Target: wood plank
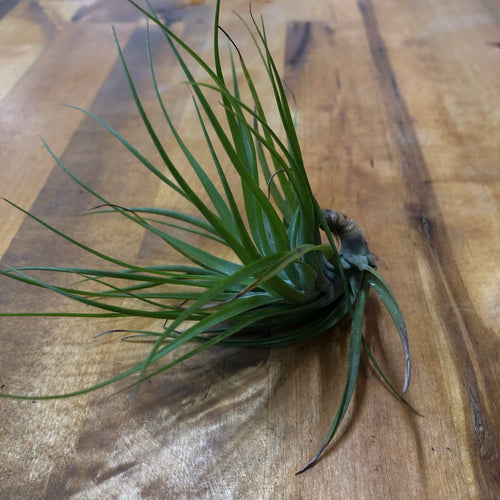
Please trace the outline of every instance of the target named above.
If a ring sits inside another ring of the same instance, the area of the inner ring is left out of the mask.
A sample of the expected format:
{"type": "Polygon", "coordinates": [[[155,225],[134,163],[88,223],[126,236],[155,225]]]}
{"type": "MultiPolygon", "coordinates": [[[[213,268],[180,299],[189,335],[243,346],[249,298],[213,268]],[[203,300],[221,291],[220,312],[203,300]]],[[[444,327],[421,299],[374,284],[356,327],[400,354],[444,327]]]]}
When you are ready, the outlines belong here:
{"type": "MultiPolygon", "coordinates": [[[[346,366],[348,322],[301,345],[269,350],[213,349],[151,380],[135,395],[110,389],[65,401],[1,401],[0,498],[445,498],[495,498],[499,489],[499,254],[498,210],[500,152],[498,2],[493,0],[359,1],[286,0],[254,3],[253,10],[264,14],[273,49],[298,108],[298,129],[313,190],[324,207],[343,210],[360,223],[407,320],[414,368],[409,398],[423,416],[413,415],[391,396],[364,358],[353,405],[339,435],[316,466],[298,477],[293,474],[314,455],[330,425],[341,393],[346,366]]],[[[16,61],[18,42],[11,33],[7,60],[18,71],[2,84],[0,192],[92,246],[138,262],[172,262],[162,243],[114,217],[77,219],[73,216],[97,203],[57,168],[32,137],[42,131],[63,161],[93,188],[117,203],[186,207],[146,174],[118,143],[87,117],[54,105],[64,100],[95,111],[154,160],[155,154],[135,110],[110,37],[109,24],[116,25],[142,99],[167,137],[149,80],[145,49],[145,28],[136,14],[118,2],[100,3],[76,2],[38,2],[37,18],[22,1],[1,20],[36,28],[23,56],[16,61]],[[54,23],[44,32],[42,18],[54,23]]],[[[157,328],[155,320],[0,319],[0,384],[5,392],[51,393],[81,388],[117,374],[146,354],[148,345],[92,336],[111,328],[157,328]]],[[[90,265],[95,261],[3,205],[0,254],[4,264],[90,265]]],[[[174,121],[204,160],[200,137],[193,128],[194,112],[180,72],[155,30],[152,43],[159,78],[174,121]]],[[[403,355],[390,319],[380,302],[371,298],[364,331],[376,355],[398,387],[403,381],[403,355]]],[[[162,13],[203,54],[210,56],[212,2],[168,2],[162,13]]],[[[0,310],[62,310],[69,305],[57,297],[1,280],[0,310]]],[[[243,29],[224,1],[222,23],[237,42],[260,84],[265,77],[243,29]]],[[[230,7],[245,15],[248,2],[237,1],[230,7]]]]}
{"type": "MultiPolygon", "coordinates": [[[[0,79],[0,157],[4,168],[0,169],[0,183],[3,196],[30,208],[41,186],[45,183],[54,163],[38,139],[39,133],[47,139],[56,154],[61,154],[84,115],[60,107],[66,103],[89,107],[103,81],[117,57],[113,46],[111,30],[108,24],[69,25],[53,26],[40,14],[34,20],[28,8],[30,4],[26,2],[21,4],[0,22],[10,30],[0,30],[7,39],[1,43],[2,49],[3,70],[9,77],[0,79]],[[40,33],[34,42],[32,33],[40,33]],[[28,33],[30,40],[25,39],[28,33]],[[19,55],[20,50],[26,53],[19,55]]],[[[11,211],[4,214],[0,255],[4,253],[23,219],[19,213],[11,211]]],[[[131,34],[130,27],[123,24],[120,30],[124,41],[131,34]]]]}

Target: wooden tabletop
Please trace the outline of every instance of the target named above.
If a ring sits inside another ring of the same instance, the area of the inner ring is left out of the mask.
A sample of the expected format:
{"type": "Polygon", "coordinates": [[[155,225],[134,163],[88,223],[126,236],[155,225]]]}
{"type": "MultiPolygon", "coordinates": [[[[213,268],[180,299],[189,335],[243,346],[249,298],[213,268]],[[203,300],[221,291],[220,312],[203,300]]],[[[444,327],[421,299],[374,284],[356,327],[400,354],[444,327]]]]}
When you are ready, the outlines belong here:
{"type": "MultiPolygon", "coordinates": [[[[299,134],[312,188],[324,208],[342,209],[361,224],[380,269],[398,299],[408,325],[413,371],[408,398],[422,416],[411,413],[390,394],[365,358],[348,418],[320,462],[301,476],[294,475],[317,451],[330,425],[341,394],[346,369],[348,321],[304,344],[273,350],[212,349],[143,384],[137,394],[109,389],[76,398],[52,401],[0,400],[0,499],[62,498],[371,499],[432,499],[499,498],[500,350],[499,198],[500,142],[500,2],[496,0],[253,0],[252,11],[263,14],[274,55],[297,102],[299,134]]],[[[148,156],[155,157],[132,100],[118,60],[110,25],[114,25],[144,102],[155,112],[145,46],[145,23],[141,15],[121,0],[13,1],[0,4],[0,194],[87,243],[137,262],[167,263],[175,258],[164,246],[114,217],[73,217],[98,204],[58,168],[37,137],[40,133],[68,166],[95,189],[121,205],[169,206],[169,193],[139,166],[116,140],[83,114],[60,105],[66,103],[89,109],[114,126],[148,156]]],[[[155,327],[153,319],[140,322],[47,318],[0,318],[0,383],[2,392],[45,394],[76,390],[118,374],[147,354],[149,346],[95,335],[110,328],[155,327]]],[[[2,202],[0,233],[2,264],[85,265],[90,258],[2,202]]],[[[204,55],[210,58],[214,1],[156,0],[154,4],[172,28],[204,55]]],[[[182,76],[159,33],[153,30],[152,44],[159,80],[175,124],[194,144],[201,139],[190,133],[195,116],[182,76]]],[[[403,378],[403,354],[391,321],[378,300],[369,300],[365,333],[378,359],[399,387],[403,378]]],[[[70,305],[61,298],[0,279],[0,311],[68,310],[70,305]]],[[[221,23],[238,44],[258,82],[264,75],[241,23],[231,10],[248,17],[248,0],[223,1],[221,23]]]]}

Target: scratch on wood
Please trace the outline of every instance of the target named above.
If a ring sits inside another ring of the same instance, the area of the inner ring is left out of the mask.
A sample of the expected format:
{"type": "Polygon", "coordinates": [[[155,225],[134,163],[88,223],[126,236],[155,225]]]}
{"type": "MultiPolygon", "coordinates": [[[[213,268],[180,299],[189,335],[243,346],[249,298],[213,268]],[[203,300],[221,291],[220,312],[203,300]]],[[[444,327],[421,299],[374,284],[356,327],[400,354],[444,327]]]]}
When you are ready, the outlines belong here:
{"type": "MultiPolygon", "coordinates": [[[[483,430],[482,414],[481,411],[479,398],[477,392],[474,390],[469,390],[469,402],[471,406],[473,414],[474,428],[477,434],[481,434],[483,430]]],[[[471,380],[470,376],[466,375],[466,382],[470,385],[471,380]]]]}
{"type": "Polygon", "coordinates": [[[338,69],[336,69],[335,72],[336,83],[337,91],[340,91],[341,89],[341,80],[340,75],[338,69]]]}
{"type": "Polygon", "coordinates": [[[419,218],[419,221],[423,230],[425,236],[434,255],[435,251],[433,239],[433,225],[430,220],[429,220],[425,214],[421,214],[419,218]]]}
{"type": "Polygon", "coordinates": [[[414,204],[410,202],[405,203],[405,208],[409,218],[412,220],[412,225],[418,229],[424,236],[433,256],[436,257],[436,251],[434,241],[434,225],[430,218],[428,217],[424,207],[418,204],[414,204]]]}
{"type": "Polygon", "coordinates": [[[482,457],[490,461],[494,468],[500,456],[500,454],[496,447],[489,428],[488,419],[483,417],[481,402],[475,386],[475,379],[474,375],[470,376],[470,374],[466,373],[465,378],[468,388],[469,403],[472,411],[472,416],[474,424],[474,436],[482,457]]]}
{"type": "Polygon", "coordinates": [[[97,485],[105,482],[112,478],[116,478],[129,470],[134,467],[138,465],[136,462],[132,461],[130,462],[122,463],[110,468],[106,469],[95,477],[94,481],[97,485]]]}

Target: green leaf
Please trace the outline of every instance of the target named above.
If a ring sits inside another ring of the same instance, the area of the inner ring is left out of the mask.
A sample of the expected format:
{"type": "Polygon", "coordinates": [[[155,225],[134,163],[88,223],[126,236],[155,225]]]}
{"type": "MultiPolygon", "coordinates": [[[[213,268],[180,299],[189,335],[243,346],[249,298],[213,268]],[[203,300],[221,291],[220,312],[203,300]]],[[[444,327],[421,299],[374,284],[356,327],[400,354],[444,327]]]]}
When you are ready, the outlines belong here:
{"type": "Polygon", "coordinates": [[[408,339],[407,330],[405,322],[402,313],[396,300],[389,287],[378,273],[372,268],[368,267],[366,270],[367,274],[367,278],[370,284],[375,290],[384,304],[391,316],[396,327],[405,352],[405,380],[404,382],[403,393],[406,392],[409,385],[411,373],[411,362],[408,339]]]}
{"type": "Polygon", "coordinates": [[[352,320],[348,359],[348,364],[346,382],[339,406],[333,423],[322,445],[317,453],[309,463],[296,473],[301,474],[314,465],[334,436],[340,425],[347,411],[354,390],[358,372],[361,354],[362,336],[362,330],[364,313],[369,287],[365,280],[360,289],[356,303],[352,320]]]}

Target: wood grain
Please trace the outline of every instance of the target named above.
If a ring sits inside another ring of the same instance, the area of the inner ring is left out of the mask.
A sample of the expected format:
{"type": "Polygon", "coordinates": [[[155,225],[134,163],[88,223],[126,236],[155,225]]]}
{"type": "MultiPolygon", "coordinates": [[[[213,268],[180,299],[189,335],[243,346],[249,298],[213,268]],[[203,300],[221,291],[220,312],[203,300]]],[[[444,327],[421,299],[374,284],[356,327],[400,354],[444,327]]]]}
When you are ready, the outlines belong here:
{"type": "MultiPolygon", "coordinates": [[[[499,226],[500,91],[499,4],[497,0],[397,0],[324,1],[275,0],[252,2],[253,11],[264,14],[272,49],[298,105],[298,130],[313,190],[324,207],[343,210],[358,221],[407,319],[414,370],[408,397],[423,416],[412,415],[390,395],[364,358],[354,402],[340,433],[317,466],[299,477],[293,474],[314,455],[329,427],[341,392],[346,367],[348,322],[296,347],[268,350],[214,349],[150,381],[135,395],[110,389],[73,399],[41,402],[0,400],[0,498],[284,498],[288,499],[377,498],[497,498],[500,489],[499,464],[500,323],[499,226]]],[[[135,11],[121,1],[38,1],[0,5],[1,76],[0,83],[0,193],[92,246],[138,262],[163,263],[175,259],[160,242],[114,217],[75,219],[74,215],[97,204],[55,166],[36,138],[41,133],[64,162],[87,183],[117,203],[183,207],[133,160],[118,143],[84,115],[58,105],[68,102],[94,111],[155,160],[155,153],[140,123],[118,61],[109,25],[114,24],[142,98],[156,123],[160,124],[145,54],[145,24],[135,11]]],[[[0,390],[36,394],[74,390],[101,381],[132,365],[149,350],[147,345],[93,336],[112,327],[155,327],[154,321],[1,318],[0,323],[0,390]]],[[[37,263],[90,265],[94,261],[3,204],[0,249],[3,264],[12,266],[37,263]]],[[[194,115],[181,73],[157,32],[153,31],[152,44],[159,80],[174,121],[197,152],[203,142],[192,127],[194,115]]],[[[168,22],[200,52],[210,58],[213,2],[185,1],[154,2],[168,22]]],[[[369,301],[365,332],[376,355],[397,385],[403,382],[403,355],[386,310],[373,298],[369,301]]],[[[70,306],[57,297],[0,280],[0,310],[65,310],[70,306]]],[[[223,2],[222,24],[241,49],[258,82],[265,78],[246,34],[231,8],[245,16],[248,1],[223,2]]]]}

